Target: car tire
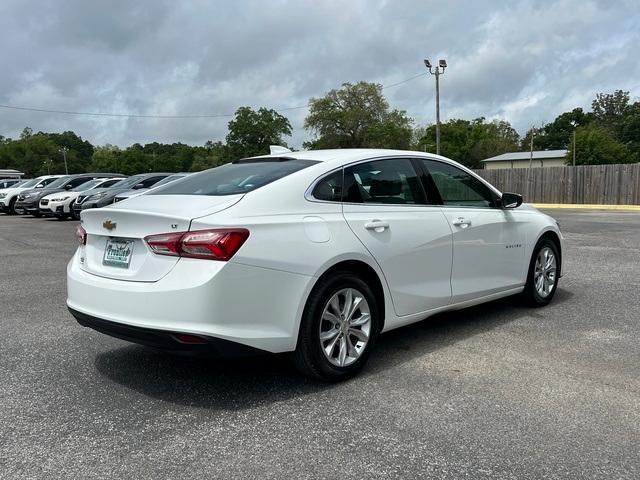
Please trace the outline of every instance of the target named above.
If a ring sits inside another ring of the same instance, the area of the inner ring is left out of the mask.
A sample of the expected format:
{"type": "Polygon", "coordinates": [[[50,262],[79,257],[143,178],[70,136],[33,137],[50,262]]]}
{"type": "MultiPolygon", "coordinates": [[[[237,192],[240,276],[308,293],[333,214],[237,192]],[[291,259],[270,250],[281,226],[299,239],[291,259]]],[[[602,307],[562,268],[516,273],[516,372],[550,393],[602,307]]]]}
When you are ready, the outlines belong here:
{"type": "Polygon", "coordinates": [[[548,238],[542,238],[535,246],[528,270],[527,280],[523,294],[524,300],[529,306],[536,307],[544,306],[550,303],[556,291],[559,278],[558,274],[560,270],[560,257],[557,245],[548,238]]]}
{"type": "Polygon", "coordinates": [[[299,331],[297,346],[293,356],[296,367],[304,374],[312,378],[328,382],[334,382],[344,380],[356,374],[365,364],[375,343],[380,329],[381,319],[376,299],[371,289],[360,277],[349,272],[337,271],[320,280],[309,296],[303,314],[299,331]]]}
{"type": "Polygon", "coordinates": [[[10,200],[7,213],[9,215],[15,215],[17,214],[14,209],[17,198],[14,197],[14,198],[10,200]]]}

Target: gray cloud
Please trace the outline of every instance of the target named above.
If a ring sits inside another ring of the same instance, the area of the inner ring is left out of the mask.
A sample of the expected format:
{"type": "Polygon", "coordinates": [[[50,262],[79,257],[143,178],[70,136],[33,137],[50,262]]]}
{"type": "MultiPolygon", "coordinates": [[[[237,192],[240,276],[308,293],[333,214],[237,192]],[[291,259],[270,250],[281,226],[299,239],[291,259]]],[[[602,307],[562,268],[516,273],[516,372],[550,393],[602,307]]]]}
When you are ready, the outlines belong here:
{"type": "MultiPolygon", "coordinates": [[[[0,4],[0,66],[0,103],[63,110],[165,114],[232,113],[241,105],[277,107],[299,106],[346,81],[370,80],[389,85],[422,72],[422,58],[446,58],[450,66],[442,78],[442,118],[465,117],[507,118],[521,132],[575,106],[588,107],[596,92],[627,88],[636,97],[640,88],[640,64],[637,60],[637,47],[640,43],[640,3],[636,0],[612,2],[590,0],[488,2],[404,0],[320,0],[250,0],[230,2],[111,1],[105,2],[77,0],[61,2],[5,0],[0,4]]],[[[167,120],[153,119],[78,117],[0,109],[0,135],[16,136],[25,125],[44,131],[73,130],[95,143],[127,144],[154,140],[200,144],[209,139],[224,139],[228,118],[167,120]]],[[[393,107],[405,109],[420,124],[434,121],[434,80],[426,76],[384,91],[393,107]]],[[[302,126],[306,110],[283,111],[291,119],[295,132],[291,143],[297,147],[308,137],[302,126]]]]}

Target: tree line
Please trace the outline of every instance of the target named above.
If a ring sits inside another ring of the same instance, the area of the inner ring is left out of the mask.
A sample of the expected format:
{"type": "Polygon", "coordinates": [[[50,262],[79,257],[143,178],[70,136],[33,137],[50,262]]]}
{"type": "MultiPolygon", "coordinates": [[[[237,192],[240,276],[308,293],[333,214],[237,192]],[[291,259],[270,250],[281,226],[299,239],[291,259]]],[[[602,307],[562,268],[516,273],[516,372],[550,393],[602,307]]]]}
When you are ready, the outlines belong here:
{"type": "MultiPolygon", "coordinates": [[[[95,146],[72,131],[57,133],[34,132],[27,126],[16,140],[0,136],[0,168],[14,168],[32,176],[50,173],[64,173],[64,158],[62,150],[66,149],[67,165],[70,173],[97,171],[130,174],[153,171],[161,172],[198,171],[224,164],[235,159],[268,153],[270,145],[287,145],[285,139],[291,135],[292,127],[288,118],[274,110],[266,108],[253,109],[245,106],[238,109],[228,125],[228,132],[224,140],[208,141],[202,146],[193,146],[181,143],[166,144],[155,142],[143,145],[136,143],[125,148],[107,144],[95,146]]],[[[480,168],[482,159],[512,151],[528,151],[533,141],[533,150],[568,149],[567,163],[572,163],[573,135],[576,131],[576,164],[640,163],[640,102],[631,103],[629,92],[618,90],[612,93],[599,93],[593,101],[591,111],[585,112],[581,107],[558,115],[552,122],[529,129],[522,138],[507,120],[468,119],[453,119],[441,124],[441,154],[472,168],[480,168]]],[[[302,146],[308,149],[331,148],[385,148],[435,151],[435,125],[417,126],[405,111],[392,109],[383,94],[382,85],[365,82],[346,83],[322,97],[309,99],[309,111],[303,126],[314,137],[302,146]]]]}

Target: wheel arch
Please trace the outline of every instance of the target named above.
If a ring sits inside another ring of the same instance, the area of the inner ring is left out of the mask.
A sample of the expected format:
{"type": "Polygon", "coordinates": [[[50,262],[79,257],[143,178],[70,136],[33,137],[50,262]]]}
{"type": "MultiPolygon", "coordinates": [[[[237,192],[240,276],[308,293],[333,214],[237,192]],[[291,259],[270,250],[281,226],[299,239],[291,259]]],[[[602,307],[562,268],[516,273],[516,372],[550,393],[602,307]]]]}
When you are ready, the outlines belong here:
{"type": "Polygon", "coordinates": [[[338,261],[327,268],[317,278],[310,292],[314,290],[320,281],[338,271],[349,272],[355,274],[364,280],[370,287],[374,294],[378,311],[380,315],[380,332],[384,329],[386,313],[385,311],[386,305],[384,284],[382,279],[376,270],[370,265],[364,261],[352,259],[338,261]]]}
{"type": "Polygon", "coordinates": [[[536,246],[542,239],[548,239],[553,242],[557,249],[558,253],[558,277],[562,277],[562,243],[559,236],[555,231],[551,230],[546,230],[540,235],[536,241],[536,246]]]}

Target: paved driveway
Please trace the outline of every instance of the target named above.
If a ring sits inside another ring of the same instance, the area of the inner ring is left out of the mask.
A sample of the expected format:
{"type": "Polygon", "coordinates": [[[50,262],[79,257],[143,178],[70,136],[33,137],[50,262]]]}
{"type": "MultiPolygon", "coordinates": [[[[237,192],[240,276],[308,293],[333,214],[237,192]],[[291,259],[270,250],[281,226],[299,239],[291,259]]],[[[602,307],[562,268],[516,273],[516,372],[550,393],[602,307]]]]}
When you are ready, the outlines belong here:
{"type": "Polygon", "coordinates": [[[560,221],[567,240],[564,277],[552,306],[535,310],[522,308],[516,298],[437,317],[382,336],[368,367],[359,378],[337,385],[316,384],[297,375],[282,356],[228,361],[191,359],[167,356],[102,335],[77,325],[65,309],[65,264],[74,249],[74,222],[0,216],[0,478],[273,478],[296,477],[349,478],[393,477],[476,478],[639,478],[640,469],[640,214],[560,210],[552,212],[560,221]]]}

